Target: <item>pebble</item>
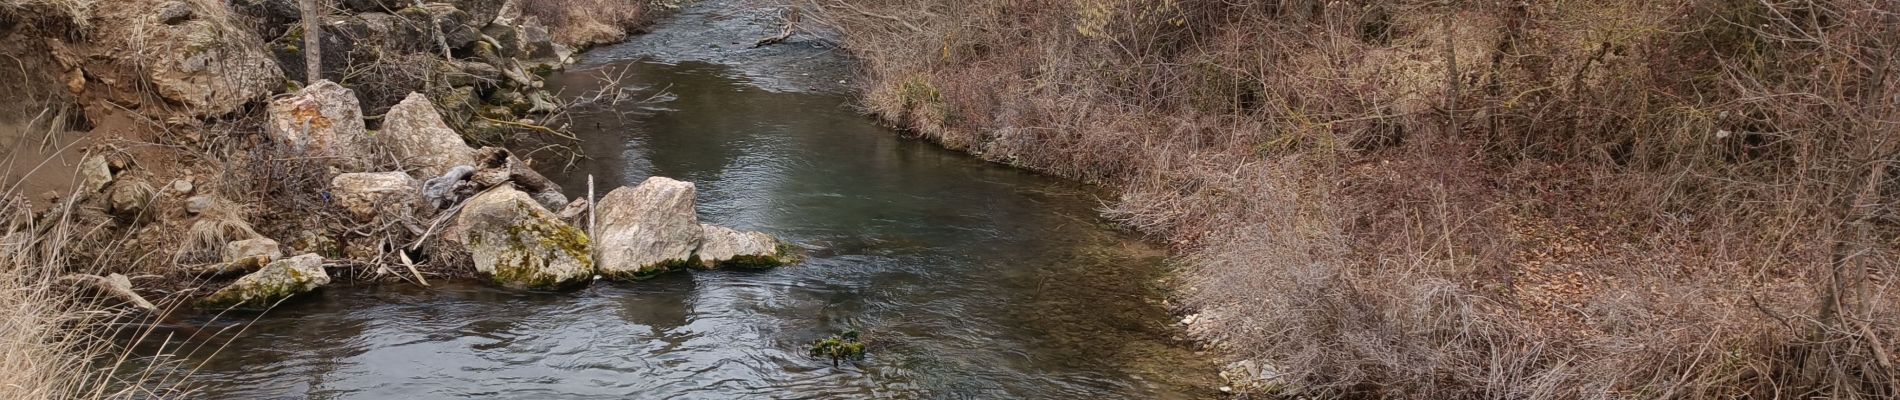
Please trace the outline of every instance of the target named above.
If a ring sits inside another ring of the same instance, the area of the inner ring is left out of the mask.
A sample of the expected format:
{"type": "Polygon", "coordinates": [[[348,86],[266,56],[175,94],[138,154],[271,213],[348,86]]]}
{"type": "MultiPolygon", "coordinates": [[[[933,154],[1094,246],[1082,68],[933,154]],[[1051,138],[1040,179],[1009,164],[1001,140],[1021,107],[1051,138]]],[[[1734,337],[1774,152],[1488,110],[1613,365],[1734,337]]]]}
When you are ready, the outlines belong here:
{"type": "Polygon", "coordinates": [[[170,186],[175,193],[182,194],[188,194],[194,189],[194,185],[190,181],[183,179],[173,180],[170,186]]]}

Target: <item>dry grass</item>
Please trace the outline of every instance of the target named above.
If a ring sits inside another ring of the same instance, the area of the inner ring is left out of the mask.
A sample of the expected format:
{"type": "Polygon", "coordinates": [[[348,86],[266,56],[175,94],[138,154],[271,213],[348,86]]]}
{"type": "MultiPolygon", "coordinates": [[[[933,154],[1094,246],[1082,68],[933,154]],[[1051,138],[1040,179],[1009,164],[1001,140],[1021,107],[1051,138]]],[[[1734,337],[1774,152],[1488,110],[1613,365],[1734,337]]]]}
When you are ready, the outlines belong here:
{"type": "Polygon", "coordinates": [[[1900,290],[1896,290],[1900,181],[1888,170],[1900,157],[1900,87],[1893,76],[1900,51],[1900,3],[1874,0],[1807,2],[1732,0],[1507,2],[1046,0],[960,2],[935,0],[823,1],[801,1],[815,20],[842,28],[844,45],[863,61],[866,108],[916,134],[1002,162],[1122,188],[1109,215],[1176,245],[1191,263],[1182,297],[1205,316],[1193,329],[1237,359],[1266,360],[1305,394],[1348,396],[1538,398],[1900,397],[1900,290]]]}
{"type": "Polygon", "coordinates": [[[117,300],[94,297],[60,279],[70,274],[101,268],[70,265],[68,251],[101,244],[81,241],[82,231],[95,228],[77,222],[58,208],[45,214],[47,218],[37,220],[20,196],[2,196],[0,202],[7,214],[0,216],[0,300],[0,399],[57,399],[86,398],[107,399],[162,398],[187,394],[183,383],[190,373],[184,366],[170,359],[137,358],[131,349],[120,347],[113,336],[140,337],[151,334],[161,316],[116,306],[117,300]]]}
{"type": "Polygon", "coordinates": [[[582,49],[594,45],[616,42],[625,38],[631,31],[648,22],[651,15],[653,4],[650,0],[524,0],[521,4],[522,14],[536,18],[550,29],[550,33],[558,43],[582,49]]]}
{"type": "Polygon", "coordinates": [[[75,26],[86,27],[91,16],[94,5],[98,0],[0,0],[0,15],[10,14],[36,16],[49,16],[63,19],[75,26]]]}

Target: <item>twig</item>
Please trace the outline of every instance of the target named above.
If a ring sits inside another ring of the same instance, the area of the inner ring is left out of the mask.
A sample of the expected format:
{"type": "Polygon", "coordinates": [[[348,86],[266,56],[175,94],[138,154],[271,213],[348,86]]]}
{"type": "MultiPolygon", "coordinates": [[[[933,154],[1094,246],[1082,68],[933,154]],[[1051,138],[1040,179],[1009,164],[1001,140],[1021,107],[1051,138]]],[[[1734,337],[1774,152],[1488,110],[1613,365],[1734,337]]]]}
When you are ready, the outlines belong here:
{"type": "Polygon", "coordinates": [[[573,135],[564,133],[545,126],[518,122],[511,121],[499,120],[483,116],[477,116],[477,117],[490,122],[540,131],[572,140],[579,141],[580,139],[573,135]]]}

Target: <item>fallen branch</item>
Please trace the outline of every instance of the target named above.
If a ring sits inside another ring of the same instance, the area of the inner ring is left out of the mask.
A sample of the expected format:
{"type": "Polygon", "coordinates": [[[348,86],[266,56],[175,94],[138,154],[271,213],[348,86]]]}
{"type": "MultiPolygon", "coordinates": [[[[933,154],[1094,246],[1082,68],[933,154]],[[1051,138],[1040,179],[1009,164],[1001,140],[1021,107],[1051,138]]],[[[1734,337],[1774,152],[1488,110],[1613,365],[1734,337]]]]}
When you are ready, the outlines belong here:
{"type": "Polygon", "coordinates": [[[137,308],[150,312],[156,310],[156,306],[145,299],[132,290],[130,280],[123,275],[114,273],[104,277],[96,275],[78,274],[72,274],[61,277],[59,281],[78,287],[90,289],[97,293],[111,297],[137,308]]]}
{"type": "Polygon", "coordinates": [[[490,122],[528,129],[540,131],[576,141],[580,141],[576,136],[558,131],[545,126],[511,121],[500,120],[478,115],[477,117],[490,122]]]}
{"type": "Polygon", "coordinates": [[[782,43],[793,35],[796,31],[797,26],[801,19],[801,15],[798,7],[791,7],[788,12],[787,22],[778,35],[758,40],[752,47],[757,48],[775,44],[782,43]]]}

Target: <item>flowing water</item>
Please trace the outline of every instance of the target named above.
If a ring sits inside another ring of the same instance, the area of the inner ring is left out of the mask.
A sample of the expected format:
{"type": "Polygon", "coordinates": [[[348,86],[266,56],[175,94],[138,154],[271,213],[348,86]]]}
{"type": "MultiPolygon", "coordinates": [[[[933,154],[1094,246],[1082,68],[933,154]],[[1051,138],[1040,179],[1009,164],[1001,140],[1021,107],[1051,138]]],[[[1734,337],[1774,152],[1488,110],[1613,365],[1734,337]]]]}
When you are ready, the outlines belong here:
{"type": "MultiPolygon", "coordinates": [[[[777,80],[733,63],[708,63],[652,51],[654,34],[590,53],[587,60],[550,81],[569,97],[599,93],[612,75],[631,100],[577,109],[572,123],[587,159],[539,155],[541,169],[570,168],[553,176],[573,195],[583,195],[590,174],[601,192],[657,175],[695,182],[702,221],[770,233],[804,248],[807,262],[764,271],[680,271],[644,281],[600,284],[567,293],[521,293],[468,282],[439,283],[431,288],[394,285],[334,287],[258,318],[215,356],[194,356],[205,398],[859,398],[1200,398],[1213,396],[1213,369],[1178,341],[1157,287],[1164,274],[1162,252],[1110,229],[1097,215],[1098,190],[987,163],[900,136],[851,110],[849,97],[826,90],[797,90],[814,76],[777,80]],[[847,330],[859,330],[871,342],[867,359],[837,364],[805,354],[809,342],[847,330]]],[[[192,319],[215,328],[242,326],[247,318],[192,319]]]]}

